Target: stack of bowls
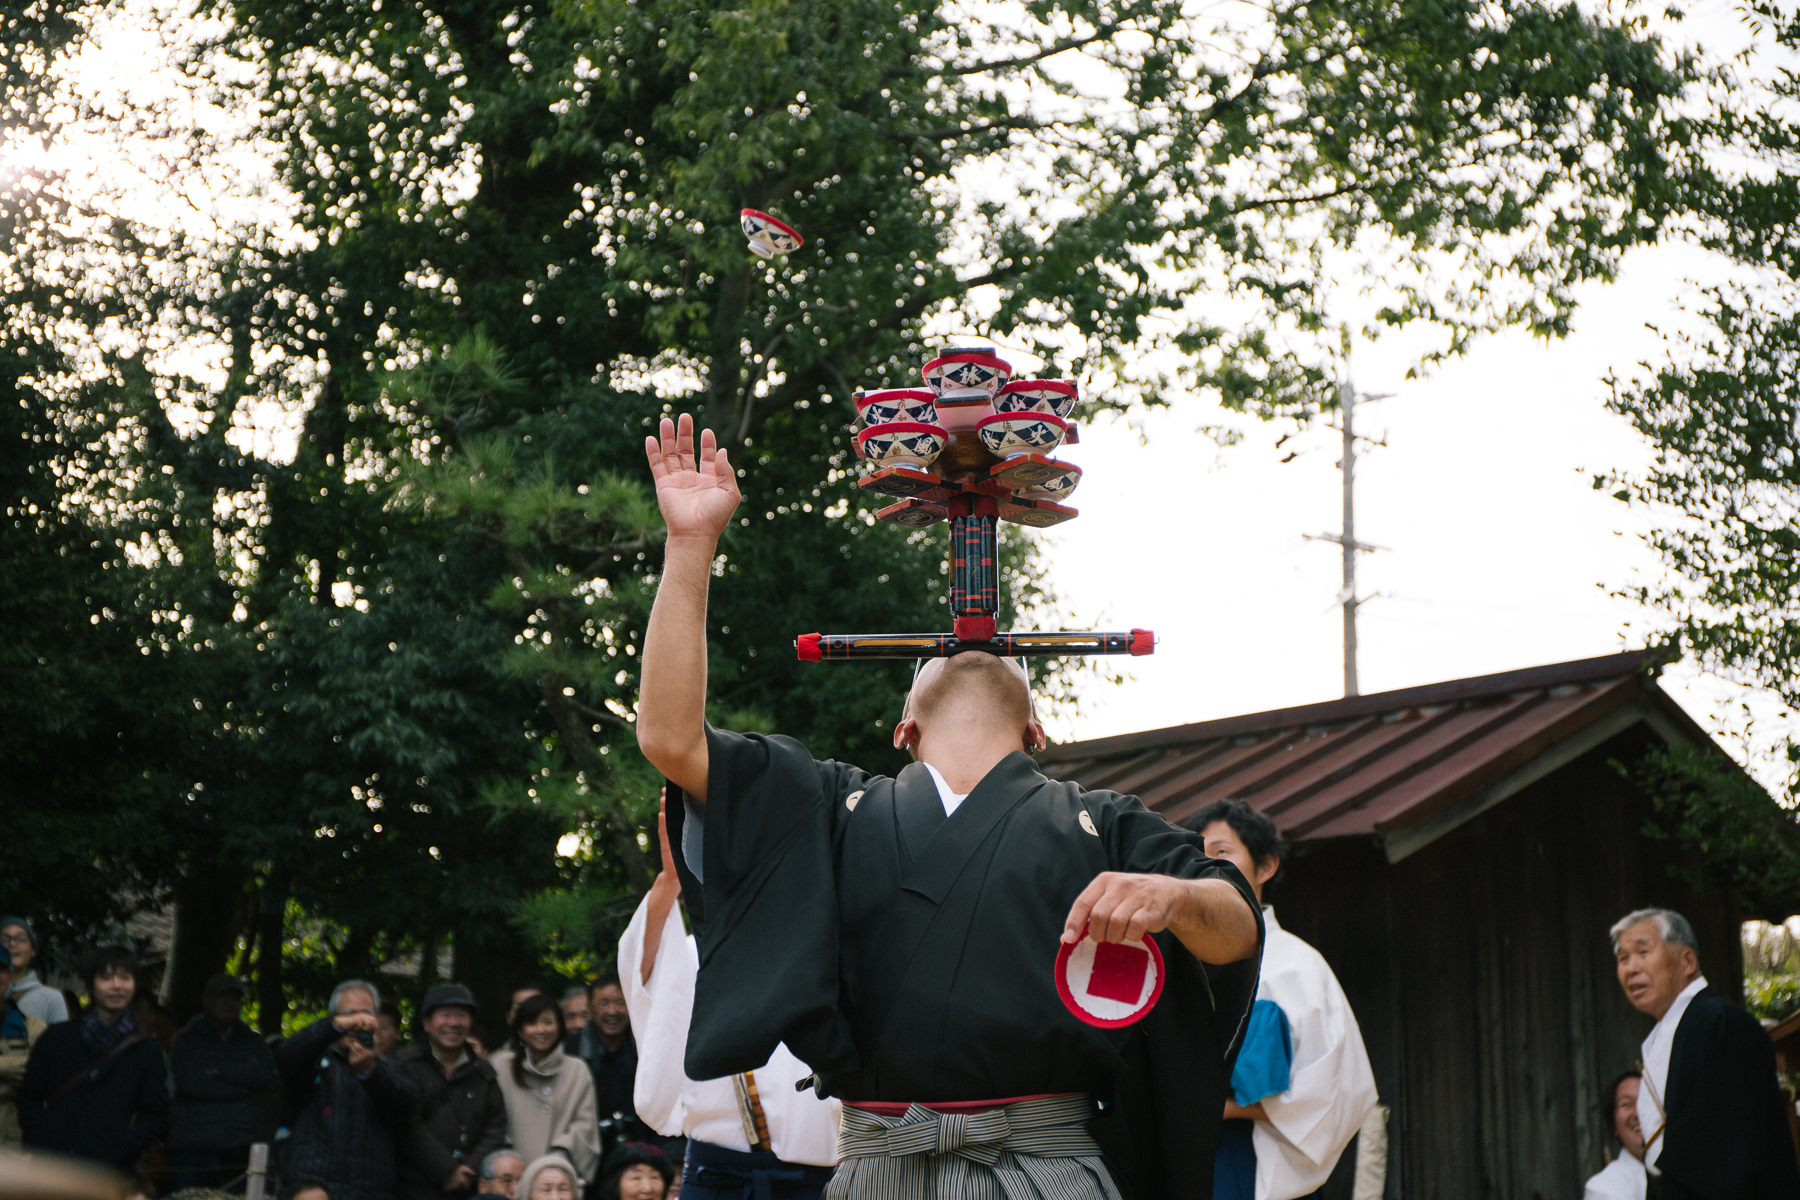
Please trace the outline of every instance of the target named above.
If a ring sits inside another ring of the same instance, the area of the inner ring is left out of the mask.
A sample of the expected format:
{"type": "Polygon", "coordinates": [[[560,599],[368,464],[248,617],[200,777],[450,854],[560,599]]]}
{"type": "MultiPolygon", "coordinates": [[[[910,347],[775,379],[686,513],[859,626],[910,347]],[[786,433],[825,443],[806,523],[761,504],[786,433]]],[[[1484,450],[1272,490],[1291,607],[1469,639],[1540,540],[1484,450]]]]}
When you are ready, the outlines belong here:
{"type": "Polygon", "coordinates": [[[948,443],[948,434],[939,423],[935,392],[923,389],[889,389],[872,392],[860,392],[853,396],[864,428],[857,436],[858,453],[881,467],[908,466],[923,469],[929,468],[948,443]]]}

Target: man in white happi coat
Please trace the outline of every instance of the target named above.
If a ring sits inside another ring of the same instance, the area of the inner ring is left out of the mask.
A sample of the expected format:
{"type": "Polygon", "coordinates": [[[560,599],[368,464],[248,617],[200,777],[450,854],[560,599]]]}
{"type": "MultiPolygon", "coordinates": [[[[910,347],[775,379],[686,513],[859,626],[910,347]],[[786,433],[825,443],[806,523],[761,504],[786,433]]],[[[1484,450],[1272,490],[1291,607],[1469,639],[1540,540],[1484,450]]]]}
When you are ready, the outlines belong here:
{"type": "Polygon", "coordinates": [[[696,1082],[685,1075],[684,1059],[699,963],[696,940],[686,933],[676,902],[681,888],[672,860],[665,817],[658,816],[663,867],[620,941],[618,967],[639,1049],[633,1101],[639,1117],[662,1135],[688,1138],[682,1193],[689,1200],[747,1200],[751,1196],[798,1200],[819,1196],[837,1160],[838,1100],[820,1100],[810,1087],[802,1093],[795,1086],[813,1072],[781,1044],[764,1067],[727,1078],[696,1082]]]}
{"type": "Polygon", "coordinates": [[[1608,1117],[1609,1126],[1621,1148],[1618,1156],[1601,1171],[1589,1178],[1585,1186],[1584,1200],[1647,1200],[1647,1177],[1644,1165],[1645,1143],[1637,1108],[1641,1087],[1641,1073],[1633,1069],[1616,1080],[1610,1093],[1608,1117]]]}
{"type": "MultiPolygon", "coordinates": [[[[1233,1099],[1227,1101],[1214,1196],[1259,1200],[1284,1200],[1311,1195],[1325,1183],[1347,1146],[1378,1107],[1377,1087],[1356,1019],[1338,980],[1316,949],[1279,926],[1272,906],[1262,908],[1267,933],[1250,1027],[1232,1079],[1233,1099]]],[[[1286,848],[1271,819],[1236,800],[1209,804],[1186,823],[1203,837],[1207,856],[1231,860],[1249,882],[1260,904],[1265,886],[1278,874],[1286,848]]]]}

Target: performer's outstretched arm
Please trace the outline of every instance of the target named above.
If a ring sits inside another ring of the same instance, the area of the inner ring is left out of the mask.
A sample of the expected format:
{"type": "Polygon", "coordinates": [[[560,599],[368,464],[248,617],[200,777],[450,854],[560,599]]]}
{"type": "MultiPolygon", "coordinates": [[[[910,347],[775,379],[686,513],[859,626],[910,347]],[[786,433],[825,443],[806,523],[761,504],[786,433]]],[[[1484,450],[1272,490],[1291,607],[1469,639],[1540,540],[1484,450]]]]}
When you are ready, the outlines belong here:
{"type": "Polygon", "coordinates": [[[658,504],[668,531],[663,569],[643,645],[637,731],[640,748],[653,765],[697,803],[705,802],[709,763],[704,721],[707,666],[706,608],[711,569],[719,539],[741,499],[734,470],[709,429],[702,432],[697,455],[691,417],[683,413],[678,422],[662,419],[659,438],[646,438],[646,453],[655,482],[658,504]]]}
{"type": "Polygon", "coordinates": [[[1190,880],[1161,875],[1105,872],[1096,877],[1075,901],[1067,918],[1063,942],[1079,941],[1085,928],[1095,940],[1111,942],[1142,939],[1146,934],[1170,930],[1200,961],[1218,966],[1246,959],[1257,951],[1257,919],[1240,892],[1224,879],[1190,880]]]}

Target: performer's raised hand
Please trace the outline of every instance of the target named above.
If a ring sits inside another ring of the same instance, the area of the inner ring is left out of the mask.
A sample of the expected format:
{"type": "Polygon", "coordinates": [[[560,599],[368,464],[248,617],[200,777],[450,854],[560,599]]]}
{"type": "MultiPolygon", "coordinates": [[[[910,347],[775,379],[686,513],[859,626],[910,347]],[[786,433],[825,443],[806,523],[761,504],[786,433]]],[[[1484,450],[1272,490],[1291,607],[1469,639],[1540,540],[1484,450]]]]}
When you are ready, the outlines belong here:
{"type": "Polygon", "coordinates": [[[664,926],[681,890],[667,828],[667,790],[665,786],[659,801],[658,834],[662,865],[649,891],[642,953],[641,978],[646,987],[650,982],[658,955],[664,926]]]}
{"type": "Polygon", "coordinates": [[[683,413],[676,422],[664,417],[660,424],[660,437],[646,437],[646,454],[655,483],[657,501],[671,540],[692,538],[718,540],[741,500],[734,469],[730,465],[727,452],[717,447],[715,435],[710,429],[702,430],[696,454],[692,416],[683,413]]]}

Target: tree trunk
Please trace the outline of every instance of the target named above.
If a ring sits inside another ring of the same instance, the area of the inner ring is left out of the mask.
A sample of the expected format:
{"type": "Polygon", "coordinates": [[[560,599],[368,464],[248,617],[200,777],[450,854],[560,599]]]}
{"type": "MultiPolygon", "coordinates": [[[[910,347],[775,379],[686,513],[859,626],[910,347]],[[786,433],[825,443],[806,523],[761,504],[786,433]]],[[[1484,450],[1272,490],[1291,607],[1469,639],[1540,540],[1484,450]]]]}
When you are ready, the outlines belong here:
{"type": "Polygon", "coordinates": [[[280,1034],[286,1005],[282,974],[282,952],[285,939],[285,915],[291,879],[287,868],[273,867],[263,885],[260,901],[259,955],[257,962],[256,996],[259,1031],[265,1035],[280,1034]]]}
{"type": "Polygon", "coordinates": [[[208,862],[190,862],[186,873],[176,887],[172,942],[161,995],[178,1024],[184,1024],[199,1012],[202,992],[206,980],[226,967],[240,931],[247,873],[241,869],[208,862]]]}

